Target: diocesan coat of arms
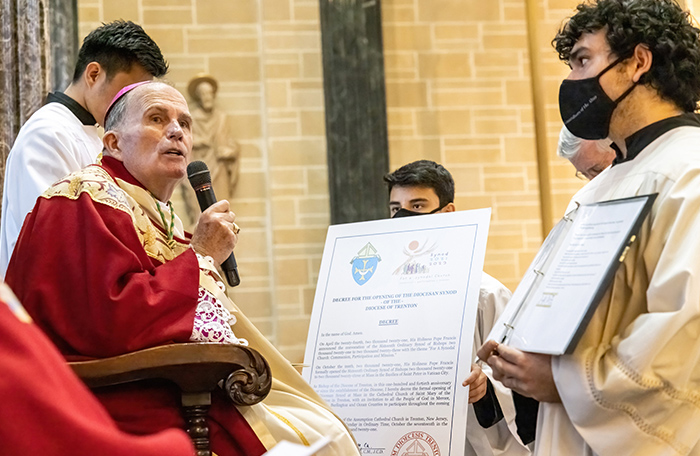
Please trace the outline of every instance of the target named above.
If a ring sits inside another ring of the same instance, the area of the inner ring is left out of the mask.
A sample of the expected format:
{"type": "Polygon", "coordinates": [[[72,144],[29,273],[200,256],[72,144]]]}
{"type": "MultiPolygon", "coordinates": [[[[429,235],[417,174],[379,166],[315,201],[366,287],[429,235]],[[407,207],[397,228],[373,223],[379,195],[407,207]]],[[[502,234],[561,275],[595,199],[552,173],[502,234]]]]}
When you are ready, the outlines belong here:
{"type": "Polygon", "coordinates": [[[364,285],[375,273],[379,262],[381,258],[372,244],[368,242],[363,248],[358,251],[357,255],[351,260],[352,270],[352,275],[355,281],[359,285],[364,285]]]}

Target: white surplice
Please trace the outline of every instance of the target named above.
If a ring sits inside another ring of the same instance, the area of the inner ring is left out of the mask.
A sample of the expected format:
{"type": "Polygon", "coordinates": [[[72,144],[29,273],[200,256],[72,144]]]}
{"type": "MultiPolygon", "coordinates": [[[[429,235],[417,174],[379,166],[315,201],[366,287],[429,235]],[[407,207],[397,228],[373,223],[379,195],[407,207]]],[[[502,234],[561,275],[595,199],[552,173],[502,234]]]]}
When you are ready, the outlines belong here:
{"type": "MultiPolygon", "coordinates": [[[[489,378],[493,386],[504,416],[502,420],[487,429],[481,427],[477,420],[473,406],[468,407],[467,430],[466,439],[465,456],[523,456],[531,454],[529,449],[524,446],[517,435],[517,430],[515,422],[515,408],[510,390],[506,388],[499,382],[493,380],[490,367],[482,363],[482,368],[489,378]]],[[[473,346],[473,359],[476,359],[476,351],[485,341],[493,326],[505,308],[511,296],[511,292],[497,280],[486,273],[482,273],[482,279],[479,296],[473,346]]]]}
{"type": "Polygon", "coordinates": [[[73,172],[94,163],[103,146],[96,126],[86,126],[65,106],[56,102],[51,102],[37,110],[21,128],[6,162],[2,209],[0,224],[0,277],[4,277],[13,250],[26,215],[31,211],[38,197],[56,181],[73,172]]]}
{"type": "Polygon", "coordinates": [[[644,224],[573,354],[553,358],[552,364],[554,379],[562,400],[561,404],[540,404],[535,454],[541,456],[624,455],[700,455],[700,272],[700,127],[683,126],[671,130],[657,138],[632,160],[608,168],[575,195],[570,206],[651,193],[659,193],[648,219],[644,224]]]}

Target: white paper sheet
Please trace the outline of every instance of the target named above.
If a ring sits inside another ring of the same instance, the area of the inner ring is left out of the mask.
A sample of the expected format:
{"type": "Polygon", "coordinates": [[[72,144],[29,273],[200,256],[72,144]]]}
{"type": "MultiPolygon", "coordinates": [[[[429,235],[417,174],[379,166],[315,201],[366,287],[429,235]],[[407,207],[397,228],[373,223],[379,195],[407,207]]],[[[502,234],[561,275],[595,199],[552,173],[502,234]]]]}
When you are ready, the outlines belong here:
{"type": "Polygon", "coordinates": [[[630,240],[631,228],[635,225],[647,202],[646,198],[638,198],[580,206],[571,222],[563,221],[554,229],[570,224],[547,239],[521,282],[504,312],[494,326],[489,338],[524,351],[557,355],[563,354],[569,349],[581,325],[588,323],[585,319],[592,306],[596,305],[596,296],[601,288],[606,286],[605,279],[618,267],[620,251],[630,240]]]}
{"type": "Polygon", "coordinates": [[[328,437],[324,437],[313,444],[309,446],[295,444],[288,441],[281,441],[270,450],[263,454],[263,456],[312,456],[327,446],[331,441],[328,437]]]}
{"type": "Polygon", "coordinates": [[[306,349],[304,376],[353,431],[363,454],[395,456],[404,452],[462,456],[464,449],[468,390],[460,385],[470,372],[474,326],[491,209],[460,212],[332,226],[329,230],[320,271],[306,349]]]}

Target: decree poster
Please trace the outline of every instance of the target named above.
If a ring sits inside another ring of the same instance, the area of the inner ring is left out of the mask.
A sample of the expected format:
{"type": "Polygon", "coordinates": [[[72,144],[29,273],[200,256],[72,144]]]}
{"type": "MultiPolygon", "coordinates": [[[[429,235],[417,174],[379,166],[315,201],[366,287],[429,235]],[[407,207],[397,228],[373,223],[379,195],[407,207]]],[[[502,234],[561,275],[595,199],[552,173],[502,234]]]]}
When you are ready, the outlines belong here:
{"type": "Polygon", "coordinates": [[[319,275],[306,349],[303,375],[353,431],[362,454],[394,456],[414,455],[437,456],[463,456],[469,391],[460,385],[471,369],[473,334],[491,209],[476,210],[330,226],[328,233],[319,275]]]}

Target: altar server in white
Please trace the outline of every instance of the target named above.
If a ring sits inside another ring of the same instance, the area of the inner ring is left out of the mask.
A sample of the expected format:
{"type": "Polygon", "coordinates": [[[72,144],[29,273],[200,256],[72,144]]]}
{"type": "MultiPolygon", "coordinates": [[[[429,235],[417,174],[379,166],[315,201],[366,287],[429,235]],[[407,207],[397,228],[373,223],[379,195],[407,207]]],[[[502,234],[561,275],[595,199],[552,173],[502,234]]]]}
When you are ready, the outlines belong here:
{"type": "Polygon", "coordinates": [[[611,138],[618,154],[614,162],[574,196],[569,206],[658,192],[655,204],[573,354],[555,357],[526,353],[489,341],[478,352],[494,369],[494,377],[510,388],[540,400],[535,454],[548,456],[609,455],[700,455],[700,123],[693,113],[700,98],[700,31],[692,25],[689,15],[673,0],[602,0],[577,6],[577,13],[564,25],[554,40],[559,56],[571,66],[571,72],[560,88],[560,110],[566,127],[576,136],[587,139],[611,138]]]}
{"type": "Polygon", "coordinates": [[[55,182],[66,175],[94,163],[102,148],[102,141],[98,131],[98,125],[102,125],[107,107],[118,91],[126,85],[163,76],[168,68],[159,48],[140,26],[131,22],[120,20],[105,24],[91,32],[84,40],[78,55],[73,81],[65,91],[49,93],[45,105],[32,115],[20,130],[6,162],[0,229],[0,278],[4,276],[25,217],[33,207],[38,197],[55,182]]]}

